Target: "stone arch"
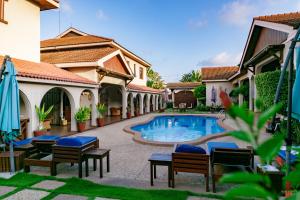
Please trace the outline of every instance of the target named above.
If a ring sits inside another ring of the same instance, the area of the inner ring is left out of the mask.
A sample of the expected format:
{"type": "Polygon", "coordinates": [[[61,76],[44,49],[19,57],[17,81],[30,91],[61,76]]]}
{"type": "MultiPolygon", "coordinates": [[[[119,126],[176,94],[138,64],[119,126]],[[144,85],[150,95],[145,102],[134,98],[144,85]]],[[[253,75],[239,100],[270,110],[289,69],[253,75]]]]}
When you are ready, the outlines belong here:
{"type": "Polygon", "coordinates": [[[41,106],[44,102],[45,104],[45,108],[46,110],[48,106],[49,107],[52,102],[55,103],[54,108],[50,116],[54,117],[56,118],[51,119],[51,123],[52,123],[58,126],[60,125],[59,121],[63,118],[67,120],[68,124],[72,125],[67,127],[67,131],[70,131],[72,126],[73,128],[76,124],[76,122],[74,118],[75,112],[75,99],[71,92],[67,89],[63,87],[59,87],[53,86],[55,87],[51,87],[44,93],[42,98],[39,104],[41,106]],[[47,101],[48,105],[46,103],[47,101]],[[52,100],[50,99],[53,98],[52,100]]]}
{"type": "Polygon", "coordinates": [[[135,116],[139,116],[141,114],[141,110],[142,96],[140,93],[137,93],[135,97],[134,106],[134,112],[135,116]]]}
{"type": "Polygon", "coordinates": [[[133,95],[131,92],[127,94],[127,113],[131,113],[129,114],[127,114],[127,118],[129,118],[134,115],[134,103],[133,99],[134,99],[133,95]]]}
{"type": "Polygon", "coordinates": [[[24,120],[24,123],[21,123],[21,128],[24,132],[20,133],[22,134],[22,138],[27,138],[29,135],[33,130],[32,124],[30,123],[26,123],[28,122],[27,120],[31,121],[32,119],[32,115],[31,111],[32,107],[31,103],[25,93],[20,89],[19,88],[20,106],[20,116],[21,122],[24,120]]]}
{"type": "Polygon", "coordinates": [[[153,94],[151,94],[150,97],[150,107],[149,105],[150,109],[150,112],[153,112],[154,111],[155,99],[153,94]]]}
{"type": "Polygon", "coordinates": [[[143,102],[144,106],[143,104],[144,112],[145,114],[149,112],[149,95],[148,94],[144,94],[143,102]]]}

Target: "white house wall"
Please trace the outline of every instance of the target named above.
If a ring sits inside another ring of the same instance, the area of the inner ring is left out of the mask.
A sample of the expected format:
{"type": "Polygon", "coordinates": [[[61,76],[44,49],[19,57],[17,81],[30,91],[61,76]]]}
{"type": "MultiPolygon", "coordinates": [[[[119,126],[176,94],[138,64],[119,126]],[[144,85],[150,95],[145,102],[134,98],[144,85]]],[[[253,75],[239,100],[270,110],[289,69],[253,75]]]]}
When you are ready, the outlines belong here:
{"type": "Polygon", "coordinates": [[[40,60],[40,7],[26,0],[10,0],[4,2],[4,19],[9,23],[7,24],[0,22],[0,42],[1,46],[0,51],[0,55],[9,55],[16,58],[37,62],[41,61],[40,60]]]}
{"type": "Polygon", "coordinates": [[[218,105],[222,105],[222,103],[220,99],[219,94],[221,90],[225,91],[225,89],[228,95],[231,91],[232,91],[233,87],[232,83],[228,81],[223,81],[221,82],[206,82],[206,106],[218,105]],[[216,103],[214,103],[211,101],[212,89],[214,87],[216,91],[216,103]]]}
{"type": "Polygon", "coordinates": [[[147,68],[139,63],[130,58],[126,56],[124,56],[127,62],[128,60],[129,62],[129,64],[130,68],[134,74],[134,64],[136,67],[136,75],[131,83],[138,85],[141,85],[146,86],[147,78],[146,74],[147,68]],[[143,79],[140,79],[139,74],[139,68],[142,67],[143,69],[143,79]]]}
{"type": "MultiPolygon", "coordinates": [[[[33,137],[33,131],[37,129],[38,123],[38,119],[34,109],[35,105],[39,106],[45,94],[51,89],[56,87],[62,89],[67,95],[69,99],[71,107],[71,131],[77,131],[76,122],[74,118],[74,114],[80,107],[80,101],[81,93],[87,88],[67,86],[60,85],[60,86],[55,85],[51,84],[39,84],[33,83],[19,82],[19,87],[22,94],[28,99],[28,103],[27,107],[29,107],[27,115],[29,119],[28,130],[28,137],[33,137]]],[[[98,102],[98,88],[88,88],[93,94],[94,102],[98,102]]],[[[92,125],[96,125],[96,120],[97,114],[96,110],[95,105],[93,105],[92,112],[92,125]]]]}

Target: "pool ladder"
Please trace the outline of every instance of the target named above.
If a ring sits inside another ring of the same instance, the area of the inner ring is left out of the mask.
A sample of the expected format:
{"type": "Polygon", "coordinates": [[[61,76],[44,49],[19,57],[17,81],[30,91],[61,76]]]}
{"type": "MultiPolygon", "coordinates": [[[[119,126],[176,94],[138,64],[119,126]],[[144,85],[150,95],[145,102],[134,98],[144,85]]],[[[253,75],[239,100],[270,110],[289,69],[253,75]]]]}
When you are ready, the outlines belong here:
{"type": "Polygon", "coordinates": [[[225,120],[226,118],[226,113],[224,109],[223,109],[219,111],[217,115],[217,118],[224,118],[221,120],[225,120]]]}

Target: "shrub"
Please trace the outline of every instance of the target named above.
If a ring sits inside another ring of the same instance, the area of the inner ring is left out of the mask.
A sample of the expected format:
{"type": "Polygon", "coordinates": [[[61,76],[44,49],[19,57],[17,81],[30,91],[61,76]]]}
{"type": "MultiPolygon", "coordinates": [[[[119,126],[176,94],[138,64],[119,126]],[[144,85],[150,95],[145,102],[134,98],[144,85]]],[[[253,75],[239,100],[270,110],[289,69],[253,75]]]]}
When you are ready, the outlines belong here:
{"type": "Polygon", "coordinates": [[[78,111],[75,114],[75,118],[77,122],[84,122],[88,120],[89,120],[91,111],[91,109],[87,107],[80,107],[78,111]]]}
{"type": "Polygon", "coordinates": [[[211,108],[203,104],[199,104],[196,108],[197,111],[209,111],[210,109],[211,108]]]}
{"type": "Polygon", "coordinates": [[[100,103],[96,105],[96,106],[98,113],[99,118],[103,118],[106,111],[107,111],[107,106],[106,108],[105,104],[102,104],[100,103]]]}
{"type": "Polygon", "coordinates": [[[167,108],[173,108],[173,103],[171,102],[167,102],[166,105],[167,108]]]}
{"type": "Polygon", "coordinates": [[[206,87],[205,85],[201,85],[197,87],[196,87],[193,92],[195,97],[199,100],[201,104],[204,104],[206,99],[206,87]]]}

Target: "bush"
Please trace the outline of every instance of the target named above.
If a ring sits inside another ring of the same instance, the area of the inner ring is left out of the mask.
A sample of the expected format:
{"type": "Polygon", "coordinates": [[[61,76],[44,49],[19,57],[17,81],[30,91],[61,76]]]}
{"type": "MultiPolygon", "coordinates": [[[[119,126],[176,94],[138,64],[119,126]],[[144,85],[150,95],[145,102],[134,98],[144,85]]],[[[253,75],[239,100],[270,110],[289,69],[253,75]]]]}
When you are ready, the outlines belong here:
{"type": "Polygon", "coordinates": [[[173,108],[173,102],[167,102],[166,104],[167,110],[169,108],[173,108]]]}
{"type": "Polygon", "coordinates": [[[198,111],[209,111],[210,109],[211,108],[203,104],[201,104],[197,106],[196,109],[198,111]]]}
{"type": "MultiPolygon", "coordinates": [[[[298,121],[294,119],[292,119],[292,137],[293,143],[296,143],[294,144],[299,145],[300,143],[300,125],[299,121],[298,121]]],[[[280,124],[280,132],[281,130],[284,134],[285,133],[287,132],[287,120],[283,120],[280,124]]]]}

